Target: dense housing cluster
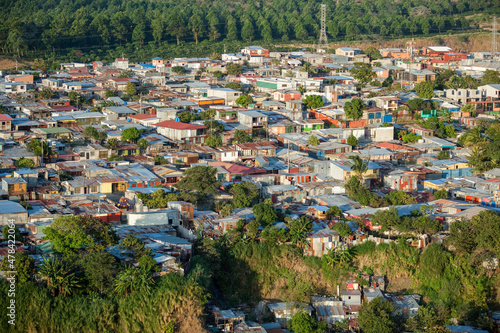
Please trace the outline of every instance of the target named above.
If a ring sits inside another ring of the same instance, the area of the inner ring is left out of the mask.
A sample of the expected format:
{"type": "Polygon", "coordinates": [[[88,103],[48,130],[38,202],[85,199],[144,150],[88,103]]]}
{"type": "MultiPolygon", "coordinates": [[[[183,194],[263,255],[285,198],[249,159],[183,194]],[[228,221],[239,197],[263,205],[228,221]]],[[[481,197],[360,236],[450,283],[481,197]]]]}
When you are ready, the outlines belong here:
{"type": "MultiPolygon", "coordinates": [[[[435,332],[492,332],[500,320],[497,310],[500,219],[497,208],[500,201],[500,55],[487,52],[459,53],[446,46],[429,46],[413,50],[339,47],[334,53],[281,52],[250,45],[237,53],[223,53],[220,57],[153,59],[145,64],[122,57],[112,62],[64,63],[52,71],[30,70],[3,73],[0,85],[0,209],[2,277],[8,279],[9,251],[7,236],[15,233],[15,262],[19,292],[20,330],[77,331],[257,332],[347,332],[351,331],[378,332],[424,331],[435,332]],[[43,316],[52,311],[62,314],[76,308],[83,316],[64,323],[43,316]],[[106,313],[103,317],[91,313],[90,307],[106,313]],[[8,226],[13,218],[15,232],[8,226]],[[37,303],[45,310],[35,312],[37,303]]],[[[0,297],[6,300],[6,284],[1,283],[0,297]]]]}

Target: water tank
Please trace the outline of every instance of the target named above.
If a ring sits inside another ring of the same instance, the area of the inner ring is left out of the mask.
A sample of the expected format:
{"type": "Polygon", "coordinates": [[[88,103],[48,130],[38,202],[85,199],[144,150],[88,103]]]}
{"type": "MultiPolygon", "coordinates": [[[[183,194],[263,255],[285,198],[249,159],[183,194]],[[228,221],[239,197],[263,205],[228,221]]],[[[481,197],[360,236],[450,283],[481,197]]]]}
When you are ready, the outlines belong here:
{"type": "Polygon", "coordinates": [[[177,122],[180,122],[180,118],[175,118],[176,123],[177,122]]]}

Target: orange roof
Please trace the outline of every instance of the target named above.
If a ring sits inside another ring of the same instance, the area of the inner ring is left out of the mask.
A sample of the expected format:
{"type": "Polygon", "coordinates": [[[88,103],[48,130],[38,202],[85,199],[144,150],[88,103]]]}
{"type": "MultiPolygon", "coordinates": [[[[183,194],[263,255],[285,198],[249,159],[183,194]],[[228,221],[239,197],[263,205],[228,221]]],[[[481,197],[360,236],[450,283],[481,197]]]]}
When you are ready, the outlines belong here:
{"type": "Polygon", "coordinates": [[[186,123],[173,121],[169,120],[166,120],[153,125],[160,127],[164,127],[167,128],[176,129],[187,130],[204,129],[208,128],[206,126],[198,125],[186,123]]]}
{"type": "Polygon", "coordinates": [[[407,150],[409,149],[413,149],[413,148],[397,144],[386,142],[382,142],[375,145],[376,147],[385,148],[391,150],[399,150],[403,149],[407,150]]]}

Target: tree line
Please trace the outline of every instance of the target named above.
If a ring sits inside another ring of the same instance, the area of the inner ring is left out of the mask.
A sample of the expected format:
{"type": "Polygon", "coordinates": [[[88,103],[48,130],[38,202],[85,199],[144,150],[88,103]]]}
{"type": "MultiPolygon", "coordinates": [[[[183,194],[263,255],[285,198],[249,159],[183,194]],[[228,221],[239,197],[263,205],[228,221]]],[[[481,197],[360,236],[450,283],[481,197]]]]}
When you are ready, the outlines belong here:
{"type": "Polygon", "coordinates": [[[380,0],[355,2],[347,1],[332,1],[275,0],[271,2],[255,1],[246,1],[242,3],[234,3],[227,1],[203,2],[199,3],[192,0],[173,1],[113,0],[82,0],[70,2],[52,0],[42,2],[31,0],[10,1],[3,0],[0,18],[4,23],[0,29],[0,51],[6,55],[29,56],[36,52],[59,54],[68,49],[77,49],[81,52],[97,51],[105,48],[128,47],[139,56],[145,45],[151,48],[167,44],[200,43],[208,44],[222,41],[230,46],[238,42],[251,43],[257,40],[264,43],[287,42],[292,40],[313,42],[317,39],[320,27],[320,3],[327,3],[327,32],[331,40],[354,40],[363,35],[377,35],[383,38],[396,38],[404,36],[446,32],[450,30],[465,30],[482,18],[465,16],[481,12],[484,20],[489,14],[500,13],[499,7],[491,6],[488,0],[461,0],[457,1],[445,0],[434,1],[408,0],[397,2],[380,0]]]}

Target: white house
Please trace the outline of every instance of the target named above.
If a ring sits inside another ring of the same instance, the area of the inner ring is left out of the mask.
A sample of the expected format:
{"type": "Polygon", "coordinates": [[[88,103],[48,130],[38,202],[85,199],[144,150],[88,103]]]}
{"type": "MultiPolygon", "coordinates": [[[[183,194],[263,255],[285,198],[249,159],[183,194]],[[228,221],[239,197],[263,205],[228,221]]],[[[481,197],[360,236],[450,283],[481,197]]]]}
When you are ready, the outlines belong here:
{"type": "Polygon", "coordinates": [[[498,99],[500,99],[500,84],[489,84],[487,85],[480,86],[479,85],[478,90],[486,92],[485,93],[487,98],[488,97],[498,99]]]}
{"type": "Polygon", "coordinates": [[[125,70],[129,68],[129,60],[126,58],[116,58],[114,64],[113,62],[114,67],[125,70]]]}
{"type": "Polygon", "coordinates": [[[200,137],[205,134],[206,126],[185,123],[168,120],[157,123],[153,125],[157,127],[158,133],[172,140],[196,143],[202,143],[204,138],[200,137]]]}
{"type": "Polygon", "coordinates": [[[211,88],[206,90],[207,97],[213,97],[224,98],[226,102],[226,104],[229,103],[236,101],[236,99],[243,94],[239,91],[228,88],[211,88]]]}

